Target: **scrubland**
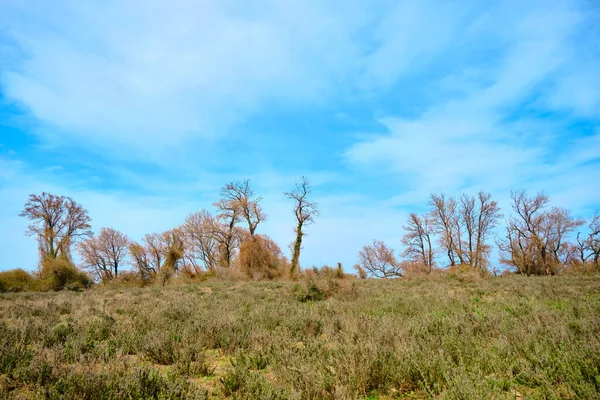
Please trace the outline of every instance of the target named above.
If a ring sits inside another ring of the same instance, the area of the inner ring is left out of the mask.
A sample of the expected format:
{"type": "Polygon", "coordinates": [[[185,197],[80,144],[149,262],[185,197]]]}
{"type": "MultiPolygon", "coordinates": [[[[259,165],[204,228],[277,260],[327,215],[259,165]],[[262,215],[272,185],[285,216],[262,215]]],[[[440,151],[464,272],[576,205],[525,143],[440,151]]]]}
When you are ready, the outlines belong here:
{"type": "Polygon", "coordinates": [[[543,277],[508,276],[479,279],[457,276],[380,280],[363,280],[315,277],[302,282],[174,281],[164,287],[152,286],[97,285],[83,292],[10,293],[0,294],[0,398],[25,399],[49,398],[126,399],[228,398],[249,399],[493,399],[600,398],[600,276],[575,274],[543,277]]]}

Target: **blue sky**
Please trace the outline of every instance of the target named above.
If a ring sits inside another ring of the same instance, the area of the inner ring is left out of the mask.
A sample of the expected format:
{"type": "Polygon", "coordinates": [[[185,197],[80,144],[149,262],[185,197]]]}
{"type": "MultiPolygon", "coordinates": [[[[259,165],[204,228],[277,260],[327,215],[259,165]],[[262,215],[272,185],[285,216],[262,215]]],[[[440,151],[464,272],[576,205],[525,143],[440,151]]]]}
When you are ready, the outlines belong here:
{"type": "Polygon", "coordinates": [[[508,198],[510,189],[546,190],[554,205],[568,207],[584,218],[600,206],[600,7],[596,1],[377,1],[183,0],[79,1],[5,0],[0,6],[0,269],[36,267],[36,240],[23,236],[27,223],[17,216],[30,193],[45,191],[71,196],[89,210],[95,230],[109,225],[139,240],[144,234],[176,227],[188,213],[212,206],[223,183],[248,177],[264,200],[269,219],[258,231],[271,235],[285,250],[294,237],[292,207],[283,195],[302,174],[313,182],[322,214],[308,232],[301,262],[303,266],[342,263],[349,269],[356,261],[359,248],[377,238],[399,249],[402,226],[409,211],[424,212],[429,194],[489,191],[508,214],[508,198]]]}

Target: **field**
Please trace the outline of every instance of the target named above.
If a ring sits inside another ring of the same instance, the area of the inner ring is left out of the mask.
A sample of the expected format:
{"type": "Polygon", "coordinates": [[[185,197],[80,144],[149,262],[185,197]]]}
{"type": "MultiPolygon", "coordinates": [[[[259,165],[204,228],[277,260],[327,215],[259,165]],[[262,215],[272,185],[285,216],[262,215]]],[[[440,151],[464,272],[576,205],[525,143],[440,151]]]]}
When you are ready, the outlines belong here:
{"type": "Polygon", "coordinates": [[[138,399],[151,398],[351,399],[428,398],[451,399],[495,399],[600,398],[600,276],[568,275],[551,277],[498,277],[474,281],[454,278],[390,280],[353,280],[329,278],[310,283],[213,281],[148,287],[98,287],[82,292],[0,294],[0,398],[138,399]]]}

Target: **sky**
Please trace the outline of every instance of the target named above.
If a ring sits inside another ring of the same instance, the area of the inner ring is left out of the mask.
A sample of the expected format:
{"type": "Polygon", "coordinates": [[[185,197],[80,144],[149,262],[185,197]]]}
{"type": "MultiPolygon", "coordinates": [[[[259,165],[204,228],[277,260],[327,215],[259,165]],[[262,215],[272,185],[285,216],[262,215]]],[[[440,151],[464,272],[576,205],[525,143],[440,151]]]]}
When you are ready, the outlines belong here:
{"type": "Polygon", "coordinates": [[[575,215],[588,218],[600,205],[600,4],[595,1],[524,1],[280,0],[88,0],[2,0],[0,8],[0,270],[13,268],[36,269],[37,259],[36,239],[24,235],[28,221],[18,216],[29,194],[44,191],[71,197],[89,211],[94,231],[111,226],[139,241],[145,233],[160,232],[180,225],[188,214],[204,208],[211,210],[224,183],[249,178],[270,218],[257,231],[271,236],[286,251],[294,238],[292,204],[283,196],[303,174],[311,181],[321,214],[306,232],[301,266],[342,264],[350,271],[362,246],[378,239],[401,251],[402,226],[410,212],[426,212],[429,195],[489,192],[508,216],[510,189],[545,190],[554,206],[569,207],[575,215]]]}

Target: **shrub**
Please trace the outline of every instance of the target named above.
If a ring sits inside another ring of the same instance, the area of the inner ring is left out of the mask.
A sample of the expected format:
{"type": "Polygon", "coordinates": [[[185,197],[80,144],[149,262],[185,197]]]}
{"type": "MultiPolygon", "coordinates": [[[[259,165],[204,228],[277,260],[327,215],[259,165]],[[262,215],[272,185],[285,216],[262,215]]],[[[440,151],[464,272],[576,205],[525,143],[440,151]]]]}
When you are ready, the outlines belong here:
{"type": "Polygon", "coordinates": [[[71,261],[64,258],[53,259],[51,258],[45,258],[42,262],[41,268],[39,274],[39,280],[36,284],[36,289],[43,291],[56,291],[65,289],[77,291],[91,287],[92,281],[88,275],[76,267],[71,261]]]}
{"type": "Polygon", "coordinates": [[[274,279],[282,277],[286,275],[290,268],[288,260],[284,257],[282,252],[278,245],[266,235],[255,235],[244,240],[240,246],[238,258],[239,266],[248,278],[255,279],[274,279]]]}
{"type": "Polygon", "coordinates": [[[464,264],[449,267],[446,272],[448,277],[456,279],[461,282],[478,282],[482,280],[487,276],[483,273],[475,269],[471,266],[464,264]]]}
{"type": "Polygon", "coordinates": [[[348,281],[342,280],[335,278],[331,278],[327,279],[309,279],[302,285],[298,284],[294,285],[293,289],[299,301],[303,302],[324,300],[334,296],[345,295],[341,297],[352,298],[355,293],[355,287],[348,281]]]}
{"type": "Polygon", "coordinates": [[[33,280],[32,276],[24,270],[20,269],[15,269],[7,271],[0,272],[0,292],[19,292],[28,290],[33,280]]]}

